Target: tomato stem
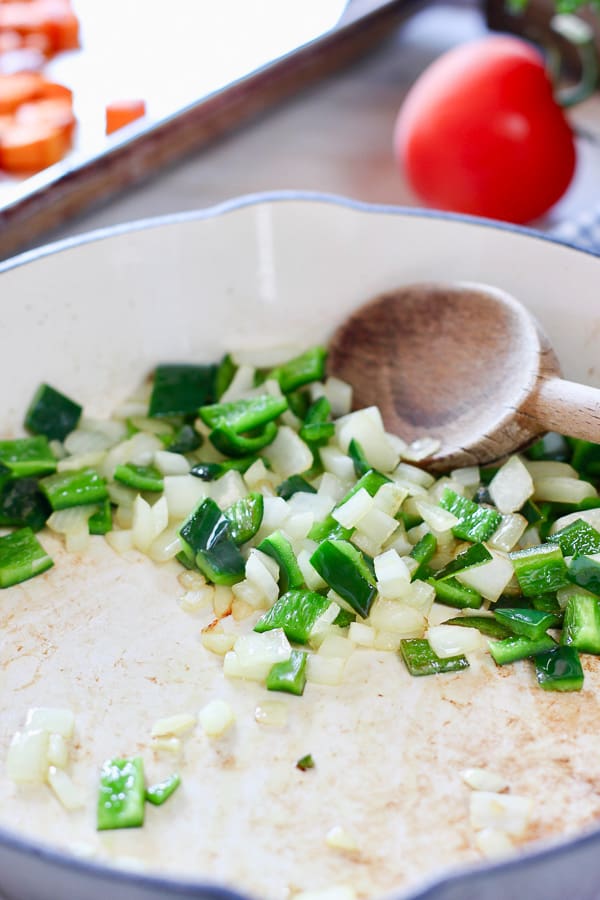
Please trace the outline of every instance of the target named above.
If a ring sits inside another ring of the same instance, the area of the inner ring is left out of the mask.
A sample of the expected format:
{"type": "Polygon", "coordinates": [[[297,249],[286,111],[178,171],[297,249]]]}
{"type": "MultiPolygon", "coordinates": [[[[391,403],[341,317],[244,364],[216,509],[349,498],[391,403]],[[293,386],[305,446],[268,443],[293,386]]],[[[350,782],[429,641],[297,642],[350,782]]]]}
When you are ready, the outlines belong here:
{"type": "MultiPolygon", "coordinates": [[[[576,48],[578,53],[581,67],[581,78],[574,86],[555,91],[555,101],[564,108],[571,107],[583,101],[593,94],[598,86],[599,76],[598,56],[595,44],[593,30],[586,22],[575,16],[568,14],[559,14],[552,17],[550,24],[553,31],[566,40],[576,48]]],[[[550,67],[554,83],[558,80],[560,62],[557,53],[550,57],[550,67]]]]}

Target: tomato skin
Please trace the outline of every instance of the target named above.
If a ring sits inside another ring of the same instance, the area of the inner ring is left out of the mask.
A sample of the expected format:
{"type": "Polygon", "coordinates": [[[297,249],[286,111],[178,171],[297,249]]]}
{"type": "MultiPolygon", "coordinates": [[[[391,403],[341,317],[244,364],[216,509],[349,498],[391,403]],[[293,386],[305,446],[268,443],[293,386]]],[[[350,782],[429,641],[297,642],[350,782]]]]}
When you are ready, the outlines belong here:
{"type": "Polygon", "coordinates": [[[564,193],[572,180],[576,164],[576,151],[573,133],[561,107],[556,103],[541,54],[523,40],[507,36],[491,36],[458,46],[439,57],[417,80],[408,93],[397,117],[394,135],[394,151],[399,165],[415,194],[428,206],[518,223],[529,222],[543,215],[564,193]]]}

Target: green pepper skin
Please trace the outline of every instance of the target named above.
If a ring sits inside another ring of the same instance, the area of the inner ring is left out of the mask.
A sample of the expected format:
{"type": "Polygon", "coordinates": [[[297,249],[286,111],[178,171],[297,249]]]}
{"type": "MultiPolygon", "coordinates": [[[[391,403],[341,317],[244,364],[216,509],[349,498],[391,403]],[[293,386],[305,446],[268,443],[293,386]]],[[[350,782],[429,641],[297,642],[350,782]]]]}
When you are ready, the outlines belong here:
{"type": "Polygon", "coordinates": [[[338,594],[360,615],[364,618],[368,616],[377,592],[375,580],[363,554],[347,540],[325,540],[319,545],[310,558],[311,564],[327,584],[338,594]]]}
{"type": "Polygon", "coordinates": [[[283,630],[289,640],[296,643],[303,644],[307,643],[315,623],[330,605],[330,599],[312,591],[301,589],[293,589],[282,595],[275,603],[258,621],[254,627],[254,631],[261,633],[279,628],[283,630]]]}
{"type": "Polygon", "coordinates": [[[400,643],[400,653],[410,674],[416,677],[461,671],[469,667],[468,659],[462,654],[447,658],[441,658],[434,651],[426,639],[403,639],[400,643]]]}
{"type": "Polygon", "coordinates": [[[570,576],[559,545],[549,544],[542,545],[510,553],[509,557],[512,562],[522,594],[527,597],[535,596],[544,593],[555,591],[568,584],[570,576]]]}
{"type": "Polygon", "coordinates": [[[488,540],[500,524],[502,517],[498,511],[479,505],[465,497],[460,496],[450,489],[446,487],[439,502],[440,506],[453,514],[459,519],[459,523],[451,529],[456,538],[476,543],[488,540]]]}
{"type": "Polygon", "coordinates": [[[267,677],[266,684],[267,689],[271,691],[278,691],[288,693],[299,696],[303,694],[306,683],[306,675],[307,653],[300,651],[292,651],[289,660],[274,664],[267,677]]]}
{"type": "Polygon", "coordinates": [[[181,779],[178,774],[174,774],[165,780],[147,788],[145,792],[145,800],[156,806],[161,806],[172,796],[181,783],[181,779]]]}
{"type": "Polygon", "coordinates": [[[586,595],[575,596],[570,597],[565,608],[563,626],[561,637],[561,644],[574,647],[577,651],[600,655],[600,601],[593,597],[586,595]]]}
{"type": "Polygon", "coordinates": [[[47,570],[53,566],[54,562],[41,545],[29,526],[0,537],[0,588],[5,588],[18,584],[47,570]]]}
{"type": "Polygon", "coordinates": [[[152,391],[148,413],[149,417],[168,417],[194,415],[199,407],[214,401],[215,395],[216,366],[212,365],[167,364],[158,366],[154,374],[152,391]]]}
{"type": "Polygon", "coordinates": [[[27,430],[34,434],[44,435],[50,440],[56,440],[63,441],[69,433],[75,429],[80,419],[82,412],[82,407],[70,398],[46,384],[41,384],[37,390],[27,410],[24,423],[27,430]]]}
{"type": "Polygon", "coordinates": [[[559,646],[535,656],[536,675],[539,686],[546,691],[579,691],[583,688],[584,674],[577,650],[571,646],[559,646]]]}
{"type": "Polygon", "coordinates": [[[548,629],[555,627],[560,623],[560,619],[553,614],[533,609],[521,608],[503,608],[494,610],[494,615],[497,620],[511,630],[514,634],[521,635],[531,640],[541,639],[548,629]]]}
{"type": "Polygon", "coordinates": [[[104,763],[101,773],[97,809],[97,827],[98,831],[137,827],[144,825],[145,809],[145,786],[143,764],[141,757],[108,760],[104,763]]]}

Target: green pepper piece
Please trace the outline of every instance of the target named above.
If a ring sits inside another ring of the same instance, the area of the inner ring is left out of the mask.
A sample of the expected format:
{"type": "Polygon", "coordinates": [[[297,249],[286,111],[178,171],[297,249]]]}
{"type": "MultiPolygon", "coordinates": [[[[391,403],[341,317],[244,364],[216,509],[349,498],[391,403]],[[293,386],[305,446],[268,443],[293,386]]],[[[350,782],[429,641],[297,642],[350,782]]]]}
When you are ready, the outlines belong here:
{"type": "Polygon", "coordinates": [[[595,553],[600,552],[600,532],[583,519],[578,519],[548,537],[547,542],[556,543],[560,546],[564,556],[571,556],[595,553]]]}
{"type": "Polygon", "coordinates": [[[40,487],[55,511],[82,505],[101,503],[108,498],[108,490],[105,480],[94,470],[89,468],[80,470],[59,472],[41,479],[40,487]]]}
{"type": "MultiPolygon", "coordinates": [[[[351,536],[353,529],[345,529],[334,519],[332,515],[328,515],[325,519],[314,524],[308,534],[309,539],[319,542],[327,538],[338,538],[346,540],[351,536]]],[[[363,487],[373,498],[382,485],[391,482],[389,478],[376,470],[370,468],[353,486],[336,505],[336,509],[348,500],[363,487]]]]}
{"type": "Polygon", "coordinates": [[[573,646],[577,651],[600,655],[600,603],[596,598],[586,595],[575,595],[570,597],[565,608],[561,644],[573,646]]]}
{"type": "Polygon", "coordinates": [[[185,553],[212,583],[231,585],[243,579],[245,572],[245,561],[231,536],[229,521],[212,498],[206,498],[188,517],[179,530],[185,553]]]}
{"type": "Polygon", "coordinates": [[[173,435],[168,435],[165,449],[172,453],[185,454],[191,453],[196,450],[202,445],[203,441],[202,434],[201,436],[190,423],[185,423],[177,429],[173,435]]]}
{"type": "Polygon", "coordinates": [[[437,549],[437,539],[432,533],[428,532],[416,544],[409,555],[418,562],[418,566],[412,574],[411,580],[424,579],[429,576],[429,563],[435,554],[437,549]]]}
{"type": "Polygon", "coordinates": [[[210,432],[209,439],[218,450],[224,454],[237,458],[242,458],[255,453],[272,443],[276,437],[278,429],[275,422],[268,422],[263,428],[253,435],[242,435],[229,426],[221,425],[210,432]]]}
{"type": "Polygon", "coordinates": [[[313,758],[311,754],[307,754],[298,760],[296,766],[299,770],[304,771],[311,769],[315,767],[315,763],[313,758]]]}
{"type": "Polygon", "coordinates": [[[88,529],[90,535],[104,535],[110,532],[113,528],[112,515],[112,507],[109,499],[106,499],[90,517],[88,520],[88,529]]]}
{"type": "Polygon", "coordinates": [[[375,579],[363,553],[346,540],[325,540],[319,545],[310,558],[311,564],[328,585],[338,594],[358,613],[365,619],[368,615],[377,592],[375,579]]]}
{"type": "Polygon", "coordinates": [[[147,788],[145,792],[145,797],[146,801],[151,803],[156,806],[161,806],[169,799],[181,783],[181,777],[177,774],[173,774],[163,781],[147,788]]]}
{"type": "Polygon", "coordinates": [[[569,583],[569,575],[560,546],[551,544],[545,544],[538,546],[509,553],[519,585],[524,596],[529,597],[548,592],[555,591],[569,583]]]}
{"type": "Polygon", "coordinates": [[[216,367],[212,365],[167,364],[158,366],[155,371],[148,413],[149,417],[170,417],[195,414],[198,408],[215,400],[215,391],[216,367]]]}
{"type": "Polygon", "coordinates": [[[482,542],[488,540],[500,524],[502,517],[500,513],[496,510],[481,506],[466,498],[459,495],[450,489],[446,487],[439,502],[440,506],[455,515],[459,520],[458,524],[452,528],[452,532],[457,538],[474,542],[482,542]]]}
{"type": "Polygon", "coordinates": [[[469,667],[469,663],[466,657],[462,654],[447,658],[441,658],[433,650],[428,640],[424,639],[402,639],[400,643],[400,653],[410,674],[416,677],[460,671],[469,667]]]}
{"type": "Polygon", "coordinates": [[[0,488],[0,526],[17,527],[30,527],[34,532],[38,531],[44,526],[52,511],[48,500],[40,490],[38,482],[35,478],[20,478],[9,481],[0,488]]]}
{"type": "Polygon", "coordinates": [[[531,640],[536,640],[542,637],[549,628],[556,627],[560,621],[558,617],[549,613],[533,609],[515,608],[504,608],[494,610],[494,615],[497,620],[509,628],[514,634],[521,635],[531,640]]]}
{"type": "Polygon", "coordinates": [[[366,474],[371,467],[366,457],[363,449],[359,442],[352,438],[348,447],[348,454],[352,460],[356,477],[359,478],[366,474]]]}
{"type": "Polygon", "coordinates": [[[522,636],[512,636],[489,644],[489,650],[496,664],[500,666],[515,662],[524,659],[533,657],[540,653],[550,650],[557,646],[555,641],[548,635],[546,634],[534,641],[522,636]]]}
{"type": "Polygon", "coordinates": [[[340,628],[345,628],[349,627],[352,623],[356,621],[356,614],[342,608],[341,607],[338,613],[332,624],[340,628]]]}
{"type": "Polygon", "coordinates": [[[200,407],[199,416],[206,425],[214,429],[225,428],[239,434],[254,431],[272,422],[289,407],[285,397],[279,397],[268,394],[264,394],[256,397],[223,403],[219,403],[200,407]]]}
{"type": "Polygon", "coordinates": [[[205,481],[219,480],[227,471],[236,470],[243,474],[259,458],[257,454],[237,459],[231,459],[218,462],[200,462],[191,467],[190,474],[200,478],[205,481]]]}
{"type": "Polygon", "coordinates": [[[569,462],[571,457],[571,450],[567,441],[562,435],[554,432],[549,432],[527,449],[526,456],[532,460],[545,460],[569,462]]]}
{"type": "Polygon", "coordinates": [[[97,810],[97,830],[109,830],[122,828],[139,827],[143,825],[145,812],[145,790],[143,762],[140,757],[113,759],[105,762],[101,770],[97,810]]]}
{"type": "Polygon", "coordinates": [[[262,523],[264,511],[264,498],[262,494],[253,492],[237,501],[225,510],[224,514],[229,523],[229,532],[234,543],[238,546],[250,540],[258,531],[262,523]]]}
{"type": "Polygon", "coordinates": [[[0,464],[9,469],[14,477],[40,476],[56,472],[56,460],[49,446],[47,437],[43,435],[32,437],[0,441],[0,464]]]}
{"type": "Polygon", "coordinates": [[[237,371],[238,367],[234,362],[230,354],[226,354],[222,359],[217,368],[215,379],[215,397],[219,401],[230,385],[237,371]]]}
{"type": "Polygon", "coordinates": [[[302,439],[308,444],[314,447],[326,445],[333,436],[335,432],[335,427],[334,423],[330,421],[331,407],[327,398],[323,396],[319,398],[312,404],[308,410],[303,424],[300,429],[299,434],[302,439]]]}
{"type": "Polygon", "coordinates": [[[316,489],[304,478],[300,475],[292,475],[279,484],[277,488],[277,495],[285,500],[287,500],[296,493],[302,492],[307,493],[316,493],[316,489]]]}
{"type": "Polygon", "coordinates": [[[445,621],[443,624],[475,628],[482,634],[500,640],[511,636],[511,631],[490,615],[461,615],[445,621]]]}
{"type": "Polygon", "coordinates": [[[583,688],[584,674],[577,650],[572,646],[558,646],[546,652],[536,655],[534,659],[538,684],[542,689],[550,691],[579,691],[583,688]]]}
{"type": "Polygon", "coordinates": [[[590,592],[600,596],[600,563],[585,556],[581,556],[573,559],[568,568],[568,576],[570,581],[590,592]]]}
{"type": "Polygon", "coordinates": [[[282,628],[289,640],[301,644],[306,644],[316,622],[319,618],[330,605],[330,600],[322,595],[315,592],[303,589],[295,589],[289,591],[277,599],[275,603],[258,621],[254,627],[254,631],[261,633],[275,629],[282,628]]]}
{"type": "Polygon", "coordinates": [[[30,527],[26,527],[0,537],[0,588],[6,588],[20,583],[42,573],[53,566],[53,561],[41,545],[30,527]]]}
{"type": "Polygon", "coordinates": [[[82,413],[82,407],[77,403],[57,390],[46,384],[41,384],[37,390],[27,410],[24,425],[31,433],[44,435],[50,440],[56,440],[63,441],[68,434],[76,428],[82,413]]]}
{"type": "Polygon", "coordinates": [[[268,555],[276,561],[279,567],[279,585],[281,593],[285,593],[291,589],[301,587],[304,583],[304,578],[289,540],[281,531],[277,530],[260,542],[258,549],[268,555]]]}
{"type": "Polygon", "coordinates": [[[434,574],[435,581],[442,581],[470,568],[476,567],[491,560],[492,556],[483,543],[474,543],[464,551],[460,553],[443,568],[434,574]]]}
{"type": "Polygon", "coordinates": [[[117,465],[114,472],[114,479],[119,482],[138,491],[158,492],[162,492],[164,488],[164,481],[161,473],[155,466],[149,465],[137,465],[132,463],[117,465]]]}
{"type": "Polygon", "coordinates": [[[483,598],[476,590],[469,586],[461,584],[455,577],[449,577],[442,581],[431,577],[427,579],[427,583],[434,587],[436,598],[442,604],[456,608],[464,608],[479,609],[483,602],[483,598]]]}
{"type": "Polygon", "coordinates": [[[327,354],[327,349],[321,346],[317,346],[308,350],[302,354],[271,370],[267,377],[278,381],[281,389],[285,393],[296,390],[305,385],[317,381],[322,381],[325,375],[325,365],[327,354]]]}
{"type": "Polygon", "coordinates": [[[553,614],[558,618],[562,618],[563,612],[554,592],[547,593],[538,595],[531,598],[531,603],[534,609],[553,614]]]}
{"type": "Polygon", "coordinates": [[[584,479],[592,478],[597,479],[600,474],[600,444],[580,439],[570,439],[572,450],[572,454],[570,463],[584,479]]]}
{"type": "Polygon", "coordinates": [[[306,684],[306,675],[307,653],[293,650],[288,661],[275,663],[267,675],[266,684],[267,689],[271,691],[279,691],[289,693],[298,696],[302,695],[306,684]]]}

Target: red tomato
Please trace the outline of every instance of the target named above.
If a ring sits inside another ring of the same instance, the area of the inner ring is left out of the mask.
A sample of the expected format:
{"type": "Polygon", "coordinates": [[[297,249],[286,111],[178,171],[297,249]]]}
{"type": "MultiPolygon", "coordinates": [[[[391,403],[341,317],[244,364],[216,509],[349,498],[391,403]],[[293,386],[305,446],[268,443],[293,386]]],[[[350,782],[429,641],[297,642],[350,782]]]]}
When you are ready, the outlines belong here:
{"type": "Polygon", "coordinates": [[[561,107],[556,102],[541,54],[524,40],[507,36],[492,36],[461,45],[442,55],[420,76],[407,95],[396,122],[394,144],[397,161],[414,191],[427,206],[520,223],[529,222],[545,213],[565,192],[575,174],[576,154],[573,133],[561,107]]]}

